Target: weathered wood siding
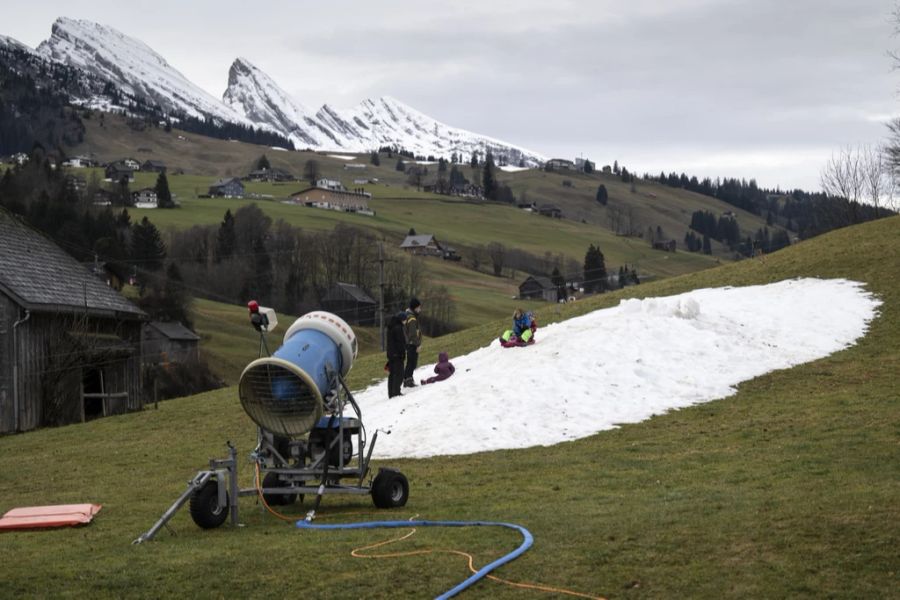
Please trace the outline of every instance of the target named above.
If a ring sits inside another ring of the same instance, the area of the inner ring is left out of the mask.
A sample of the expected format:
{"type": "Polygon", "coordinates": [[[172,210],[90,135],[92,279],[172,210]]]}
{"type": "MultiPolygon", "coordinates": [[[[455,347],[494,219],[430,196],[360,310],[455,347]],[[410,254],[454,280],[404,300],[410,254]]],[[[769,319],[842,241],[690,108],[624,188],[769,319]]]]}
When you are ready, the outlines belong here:
{"type": "Polygon", "coordinates": [[[83,420],[82,383],[85,369],[101,368],[107,392],[128,392],[128,399],[112,399],[107,404],[107,415],[142,409],[143,405],[141,394],[140,349],[141,325],[139,321],[117,321],[113,319],[90,319],[88,329],[103,334],[116,334],[131,348],[131,355],[102,359],[95,365],[89,356],[61,370],[58,359],[65,349],[50,347],[69,326],[65,316],[51,314],[35,313],[16,330],[15,349],[13,345],[12,325],[24,314],[17,305],[0,293],[0,433],[16,432],[13,380],[13,364],[18,363],[19,412],[18,431],[28,431],[47,424],[48,415],[44,414],[43,398],[49,381],[58,380],[57,414],[52,417],[59,423],[74,423],[83,420]]]}

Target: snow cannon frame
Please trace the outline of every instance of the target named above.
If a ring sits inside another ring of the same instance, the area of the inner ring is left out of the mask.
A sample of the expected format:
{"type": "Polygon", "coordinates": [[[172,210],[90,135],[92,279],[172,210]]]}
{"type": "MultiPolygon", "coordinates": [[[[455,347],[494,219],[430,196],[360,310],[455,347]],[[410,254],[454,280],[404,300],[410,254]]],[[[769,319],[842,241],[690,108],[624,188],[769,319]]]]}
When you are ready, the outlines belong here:
{"type": "MultiPolygon", "coordinates": [[[[409,482],[399,470],[381,467],[373,478],[369,465],[378,432],[368,441],[359,406],[344,380],[357,355],[358,347],[352,328],[336,315],[316,310],[297,319],[285,334],[282,346],[272,355],[256,359],[243,370],[239,389],[242,405],[257,425],[257,446],[250,456],[257,471],[256,486],[244,489],[238,487],[237,449],[228,441],[229,457],[225,459],[210,459],[208,470],[199,471],[182,495],[149,530],[137,538],[134,543],[151,540],[185,503],[189,503],[191,518],[203,529],[220,527],[230,516],[233,527],[239,525],[238,500],[240,496],[261,496],[268,506],[282,506],[292,504],[310,494],[316,494],[315,506],[305,516],[311,522],[324,494],[370,495],[377,508],[397,508],[405,505],[409,495],[409,482]],[[262,414],[249,412],[243,398],[245,376],[260,371],[276,371],[288,374],[303,386],[315,405],[302,407],[305,412],[293,427],[281,427],[277,419],[270,422],[262,414]],[[326,337],[334,346],[320,343],[326,337]],[[275,432],[265,427],[266,423],[274,426],[275,432]],[[329,355],[326,361],[316,352],[329,355]],[[306,338],[304,332],[318,333],[306,338]]],[[[251,307],[251,322],[260,334],[260,355],[266,347],[265,336],[274,327],[258,327],[251,307]]]]}

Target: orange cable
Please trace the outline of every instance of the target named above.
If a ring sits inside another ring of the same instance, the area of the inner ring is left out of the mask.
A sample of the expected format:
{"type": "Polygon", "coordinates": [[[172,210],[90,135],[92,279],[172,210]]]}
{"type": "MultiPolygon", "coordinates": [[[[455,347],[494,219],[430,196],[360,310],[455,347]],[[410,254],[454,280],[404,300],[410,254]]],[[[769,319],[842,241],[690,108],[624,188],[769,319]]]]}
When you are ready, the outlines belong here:
{"type": "MultiPolygon", "coordinates": [[[[474,565],[474,556],[463,551],[451,549],[425,549],[391,553],[369,554],[363,554],[364,551],[400,542],[409,538],[417,532],[417,528],[412,528],[406,534],[361,547],[355,548],[351,551],[351,556],[355,558],[362,558],[375,559],[409,557],[437,553],[453,554],[467,558],[469,571],[477,574],[478,570],[474,565]]],[[[511,581],[488,574],[485,578],[514,587],[567,595],[594,600],[607,600],[601,596],[594,596],[579,592],[537,584],[524,583],[511,581]]],[[[276,511],[269,506],[262,493],[260,483],[260,473],[259,464],[255,465],[255,482],[258,496],[265,508],[272,514],[278,518],[287,521],[296,521],[297,517],[288,517],[276,511]]],[[[337,513],[326,517],[332,517],[354,515],[365,515],[371,513],[337,513]]],[[[419,514],[411,516],[410,520],[415,519],[419,514]]]]}

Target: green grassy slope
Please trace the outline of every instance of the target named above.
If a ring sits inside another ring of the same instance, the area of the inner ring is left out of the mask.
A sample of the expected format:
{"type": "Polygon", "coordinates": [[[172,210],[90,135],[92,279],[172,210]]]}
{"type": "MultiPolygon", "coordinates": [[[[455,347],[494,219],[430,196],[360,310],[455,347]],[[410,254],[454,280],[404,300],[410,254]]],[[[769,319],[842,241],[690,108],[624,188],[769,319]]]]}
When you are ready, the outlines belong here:
{"type": "MultiPolygon", "coordinates": [[[[500,570],[501,577],[618,598],[893,597],[900,586],[900,445],[900,217],[830,233],[766,257],[648,284],[542,312],[544,322],[610,306],[627,295],[667,295],[707,286],[760,284],[798,276],[845,277],[862,281],[885,302],[868,335],[858,345],[809,364],[763,376],[741,385],[736,395],[554,447],[391,462],[410,477],[412,498],[404,511],[374,511],[366,499],[327,498],[319,519],[337,521],[383,518],[474,519],[516,522],[529,528],[537,540],[531,552],[500,570]]],[[[397,536],[389,532],[304,533],[242,501],[243,528],[200,531],[182,511],[154,543],[133,547],[128,543],[154,522],[209,456],[225,456],[224,440],[234,440],[244,457],[254,444],[254,429],[240,408],[234,388],[161,404],[156,410],[0,439],[0,507],[94,501],[105,505],[93,524],[78,529],[0,534],[6,560],[0,596],[145,597],[276,597],[301,592],[312,597],[433,597],[467,576],[464,558],[444,553],[379,560],[352,559],[350,549],[397,536]]],[[[453,549],[470,551],[479,567],[516,547],[518,540],[509,531],[421,530],[403,543],[378,550],[453,549]]],[[[443,348],[455,355],[485,345],[507,321],[503,319],[425,344],[425,356],[443,348]]],[[[467,598],[520,598],[530,593],[487,580],[465,593],[467,598]]],[[[350,382],[357,387],[382,375],[383,358],[374,354],[357,362],[350,382]]],[[[284,512],[299,519],[305,509],[295,505],[284,512]]],[[[249,468],[242,462],[243,484],[250,484],[249,468]]]]}

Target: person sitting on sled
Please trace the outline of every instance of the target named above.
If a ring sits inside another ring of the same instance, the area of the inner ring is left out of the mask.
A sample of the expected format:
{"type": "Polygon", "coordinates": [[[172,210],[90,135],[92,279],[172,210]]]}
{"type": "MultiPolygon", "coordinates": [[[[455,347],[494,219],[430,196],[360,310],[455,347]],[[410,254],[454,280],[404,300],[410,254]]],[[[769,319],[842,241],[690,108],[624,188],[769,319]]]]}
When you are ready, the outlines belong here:
{"type": "Polygon", "coordinates": [[[422,379],[420,383],[423,385],[445,380],[455,373],[455,368],[449,360],[447,352],[441,352],[439,355],[439,362],[434,366],[434,371],[437,375],[426,379],[422,379]]]}
{"type": "Polygon", "coordinates": [[[504,332],[499,341],[504,345],[522,345],[530,343],[533,339],[534,331],[536,328],[536,323],[531,312],[524,312],[522,308],[517,308],[513,315],[513,328],[504,332]]]}

